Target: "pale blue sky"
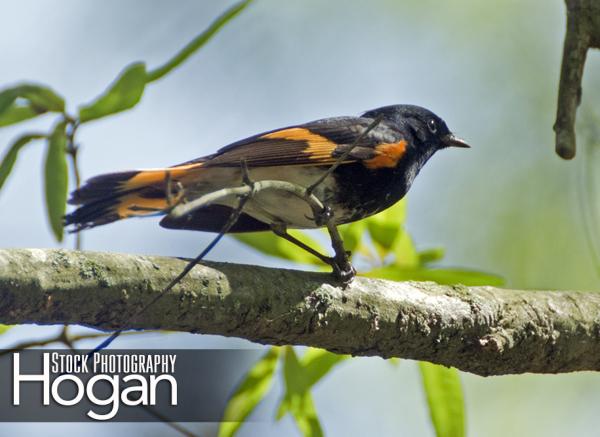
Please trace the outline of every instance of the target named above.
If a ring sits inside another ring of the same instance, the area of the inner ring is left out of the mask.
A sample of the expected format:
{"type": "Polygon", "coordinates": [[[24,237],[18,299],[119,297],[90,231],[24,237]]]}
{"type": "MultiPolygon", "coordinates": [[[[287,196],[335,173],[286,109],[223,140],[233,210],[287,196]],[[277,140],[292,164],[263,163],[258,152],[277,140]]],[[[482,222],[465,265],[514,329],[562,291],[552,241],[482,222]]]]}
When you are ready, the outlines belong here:
{"type": "MultiPolygon", "coordinates": [[[[385,1],[291,1],[259,0],[181,68],[148,88],[141,104],[134,110],[84,126],[79,133],[83,177],[114,170],[169,165],[207,154],[230,142],[260,131],[328,116],[349,115],[392,103],[412,103],[431,108],[474,147],[469,150],[448,150],[436,155],[421,173],[410,193],[408,227],[419,248],[446,247],[445,265],[477,268],[506,276],[509,284],[522,287],[595,288],[598,283],[581,230],[576,191],[582,159],[566,164],[552,153],[554,105],[564,30],[563,2],[538,0],[493,2],[385,1]]],[[[72,0],[22,1],[5,3],[0,16],[0,85],[28,79],[48,84],[65,96],[71,110],[92,99],[130,62],[142,60],[156,67],[194,36],[224,9],[224,2],[142,0],[90,2],[72,0]]],[[[600,378],[594,373],[552,377],[465,378],[470,435],[592,435],[600,424],[593,406],[599,402],[600,378]]],[[[398,368],[375,358],[348,361],[317,387],[314,397],[327,435],[432,435],[415,365],[404,360],[398,368]]],[[[14,172],[0,194],[0,247],[56,247],[45,221],[41,178],[43,144],[33,144],[22,152],[14,172]]],[[[94,250],[185,256],[194,256],[210,238],[209,234],[163,230],[155,219],[124,221],[84,233],[84,248],[94,250]]],[[[44,435],[105,434],[105,428],[93,424],[38,426],[21,424],[9,427],[12,435],[42,431],[44,435]]],[[[216,260],[281,265],[227,239],[209,257],[216,260]]],[[[169,335],[169,347],[237,347],[244,341],[185,334],[169,335]]],[[[600,99],[600,62],[596,53],[587,62],[582,113],[600,99]]],[[[51,328],[21,327],[0,337],[0,346],[34,336],[45,336],[51,328]]],[[[169,430],[162,425],[114,425],[114,435],[131,435],[140,430],[162,436],[169,430]]],[[[286,419],[276,427],[247,428],[241,435],[290,435],[294,426],[286,419]]],[[[152,335],[118,341],[121,346],[144,347],[163,345],[167,338],[152,335]]],[[[0,130],[0,151],[24,128],[19,126],[0,130]]],[[[50,117],[30,124],[39,128],[50,126],[50,117]]],[[[73,247],[69,239],[62,247],[73,247]]]]}

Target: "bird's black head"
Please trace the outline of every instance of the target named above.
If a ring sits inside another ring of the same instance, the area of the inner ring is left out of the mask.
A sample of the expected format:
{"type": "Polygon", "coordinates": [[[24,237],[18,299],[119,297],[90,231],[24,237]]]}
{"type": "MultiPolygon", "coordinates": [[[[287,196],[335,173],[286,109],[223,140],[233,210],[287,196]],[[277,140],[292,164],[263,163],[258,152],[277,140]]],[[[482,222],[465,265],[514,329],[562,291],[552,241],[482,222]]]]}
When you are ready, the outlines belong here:
{"type": "Polygon", "coordinates": [[[400,129],[409,131],[412,135],[414,139],[416,147],[437,150],[448,147],[470,147],[466,142],[455,135],[449,130],[446,124],[442,119],[432,112],[424,108],[413,105],[392,105],[375,109],[364,113],[362,117],[374,118],[381,115],[384,120],[396,126],[400,129]]]}

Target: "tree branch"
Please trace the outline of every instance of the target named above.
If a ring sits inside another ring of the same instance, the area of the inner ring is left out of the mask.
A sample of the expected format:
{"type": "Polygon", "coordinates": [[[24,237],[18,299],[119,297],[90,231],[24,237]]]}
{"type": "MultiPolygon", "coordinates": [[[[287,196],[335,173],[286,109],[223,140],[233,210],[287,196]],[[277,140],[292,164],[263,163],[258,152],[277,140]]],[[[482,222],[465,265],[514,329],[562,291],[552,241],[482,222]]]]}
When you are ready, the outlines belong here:
{"type": "Polygon", "coordinates": [[[0,323],[79,324],[104,329],[162,329],[240,337],[267,344],[302,344],[355,355],[408,358],[431,361],[481,375],[496,375],[527,372],[552,373],[600,369],[600,293],[561,291],[526,291],[481,287],[443,286],[430,283],[400,283],[359,277],[343,290],[326,274],[211,262],[196,266],[184,280],[128,327],[123,322],[163,289],[186,265],[185,259],[43,249],[0,249],[0,323]]]}
{"type": "Polygon", "coordinates": [[[555,135],[555,148],[558,155],[565,159],[573,159],[576,152],[576,139],[575,130],[576,112],[581,100],[582,91],[581,86],[587,52],[589,48],[600,48],[600,3],[596,0],[565,0],[567,11],[567,28],[563,48],[563,55],[559,86],[556,121],[554,125],[555,135]]]}

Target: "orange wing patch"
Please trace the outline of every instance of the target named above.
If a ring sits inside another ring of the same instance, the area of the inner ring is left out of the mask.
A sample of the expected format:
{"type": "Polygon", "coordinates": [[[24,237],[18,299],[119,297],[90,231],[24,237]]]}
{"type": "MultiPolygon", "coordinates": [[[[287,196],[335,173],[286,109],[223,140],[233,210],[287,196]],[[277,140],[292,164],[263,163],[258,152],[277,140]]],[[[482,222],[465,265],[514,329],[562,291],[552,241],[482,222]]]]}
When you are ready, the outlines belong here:
{"type": "Polygon", "coordinates": [[[399,161],[405,153],[407,144],[406,140],[402,140],[395,143],[386,143],[377,145],[374,150],[376,154],[375,157],[364,161],[365,166],[370,169],[387,168],[392,168],[396,167],[399,161]]]}
{"type": "Polygon", "coordinates": [[[277,139],[293,141],[302,141],[307,143],[307,147],[301,151],[311,160],[319,161],[319,164],[330,164],[335,162],[336,158],[333,157],[333,153],[338,145],[328,139],[305,128],[300,128],[296,127],[277,131],[261,136],[261,138],[268,139],[277,139]]]}

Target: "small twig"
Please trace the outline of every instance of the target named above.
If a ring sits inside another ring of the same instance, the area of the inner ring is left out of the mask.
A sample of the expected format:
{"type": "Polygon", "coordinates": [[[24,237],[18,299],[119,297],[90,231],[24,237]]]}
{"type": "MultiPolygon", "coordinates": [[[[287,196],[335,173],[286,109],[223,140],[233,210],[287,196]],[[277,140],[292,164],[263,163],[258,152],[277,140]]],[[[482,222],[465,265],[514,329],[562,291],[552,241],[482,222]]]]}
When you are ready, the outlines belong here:
{"type": "MultiPolygon", "coordinates": [[[[183,201],[184,195],[184,188],[180,181],[174,182],[172,176],[171,172],[167,169],[165,180],[165,190],[166,202],[168,207],[167,210],[172,208],[179,203],[183,201]]],[[[152,208],[148,208],[149,210],[152,208]]]]}
{"type": "MultiPolygon", "coordinates": [[[[21,343],[9,349],[0,350],[0,356],[2,356],[32,348],[46,346],[53,343],[64,343],[69,349],[75,353],[79,353],[74,343],[82,340],[99,338],[108,336],[110,334],[102,333],[94,333],[71,336],[68,333],[68,325],[65,325],[58,335],[47,339],[21,343]]],[[[195,437],[197,436],[178,424],[172,421],[157,410],[148,405],[140,405],[147,413],[159,420],[180,433],[188,437],[195,437]]],[[[142,332],[125,332],[124,335],[135,335],[146,334],[153,331],[146,331],[142,332]]]]}
{"type": "MultiPolygon", "coordinates": [[[[250,190],[244,193],[240,194],[237,208],[231,212],[228,220],[225,224],[220,232],[198,256],[188,263],[184,269],[159,293],[149,302],[138,311],[132,315],[127,320],[128,324],[139,318],[148,308],[152,306],[166,294],[186,276],[217,244],[222,238],[235,224],[239,218],[246,203],[251,197],[253,192],[250,186],[250,190]]],[[[100,351],[110,345],[124,330],[117,330],[101,343],[93,350],[89,354],[90,356],[100,351]]]]}
{"type": "MultiPolygon", "coordinates": [[[[139,406],[143,408],[146,412],[152,416],[181,434],[187,437],[198,437],[198,435],[188,430],[177,423],[172,421],[170,418],[164,415],[154,408],[149,405],[140,404],[139,406]]],[[[121,389],[125,388],[122,384],[121,389]]]]}
{"type": "Polygon", "coordinates": [[[329,167],[326,172],[321,175],[312,185],[307,188],[307,193],[310,194],[329,176],[333,173],[333,171],[347,159],[355,148],[356,148],[361,140],[373,129],[381,122],[383,118],[383,114],[380,114],[371,122],[365,130],[361,133],[344,153],[338,157],[334,164],[329,167]]]}
{"type": "MultiPolygon", "coordinates": [[[[64,115],[65,119],[68,123],[69,129],[67,133],[67,139],[66,152],[69,156],[71,160],[71,166],[75,182],[76,190],[79,190],[81,186],[81,178],[78,160],[78,151],[79,149],[75,142],[75,135],[79,125],[79,121],[65,113],[64,115]]],[[[73,344],[69,338],[68,333],[68,325],[64,325],[61,335],[60,341],[72,350],[74,350],[73,344]]],[[[81,233],[77,233],[75,237],[75,250],[82,250],[82,237],[81,233]]]]}
{"type": "MultiPolygon", "coordinates": [[[[236,223],[246,203],[252,195],[252,190],[246,194],[240,196],[237,208],[231,213],[228,220],[221,231],[201,253],[196,258],[189,262],[183,270],[159,293],[149,302],[138,311],[128,318],[128,323],[133,322],[171,290],[211,251],[222,238],[236,223]]],[[[196,435],[171,420],[150,406],[145,405],[141,407],[151,415],[174,429],[184,435],[190,437],[196,437],[196,435]]],[[[123,329],[116,331],[109,336],[93,350],[86,355],[91,356],[98,353],[107,347],[118,337],[123,333],[123,329]]]]}
{"type": "Polygon", "coordinates": [[[249,171],[246,159],[241,159],[240,163],[242,172],[242,180],[245,185],[253,187],[253,182],[250,177],[249,171]]]}
{"type": "Polygon", "coordinates": [[[62,329],[58,337],[59,341],[61,342],[70,349],[70,350],[75,351],[75,347],[73,342],[69,335],[69,325],[65,324],[62,329]]]}
{"type": "MultiPolygon", "coordinates": [[[[72,169],[77,190],[81,185],[81,179],[78,162],[78,147],[75,143],[74,137],[79,124],[78,120],[66,114],[63,115],[71,127],[67,135],[67,145],[66,152],[71,158],[72,169]]],[[[196,437],[196,435],[178,424],[173,422],[168,418],[152,407],[147,405],[140,406],[149,414],[183,435],[190,437],[196,437]]],[[[166,197],[169,208],[171,208],[182,200],[183,196],[183,188],[179,182],[176,184],[177,192],[174,194],[171,173],[167,171],[166,180],[166,197]]],[[[48,339],[46,344],[57,342],[61,342],[74,352],[78,352],[74,345],[75,337],[68,336],[68,325],[65,325],[58,336],[52,339],[48,339]]],[[[101,345],[105,347],[123,332],[120,330],[110,335],[101,345]]],[[[82,240],[81,233],[77,233],[75,243],[76,250],[80,250],[82,246],[82,240]]],[[[107,336],[107,334],[101,334],[97,335],[91,335],[83,338],[94,338],[107,336]]],[[[163,294],[170,290],[179,281],[169,284],[169,288],[164,291],[163,294]]],[[[194,264],[183,274],[179,276],[179,280],[193,268],[194,264]]],[[[144,311],[156,301],[148,304],[142,311],[144,311]]],[[[44,345],[39,343],[28,346],[31,347],[44,345]]],[[[87,356],[98,350],[97,348],[87,356]]]]}
{"type": "MultiPolygon", "coordinates": [[[[223,189],[209,193],[190,202],[179,204],[170,211],[170,217],[181,218],[200,208],[213,204],[227,197],[247,195],[251,192],[256,193],[267,190],[283,191],[292,194],[305,201],[312,209],[316,226],[326,226],[331,237],[332,245],[335,252],[334,262],[331,264],[337,277],[346,283],[354,276],[354,270],[350,263],[348,253],[344,248],[342,239],[335,225],[331,209],[322,203],[322,201],[307,189],[301,186],[287,181],[271,180],[254,181],[251,185],[223,189]]],[[[300,248],[306,249],[302,244],[300,248]]],[[[325,260],[320,255],[320,259],[325,260]]]]}
{"type": "Polygon", "coordinates": [[[276,180],[262,180],[253,182],[252,186],[248,185],[244,185],[239,187],[227,188],[215,191],[202,196],[192,201],[175,206],[170,212],[170,216],[174,218],[181,218],[200,208],[213,204],[227,197],[234,196],[242,196],[247,195],[251,192],[257,193],[262,191],[273,190],[288,192],[306,201],[313,211],[320,213],[325,207],[323,203],[314,194],[308,193],[307,189],[291,182],[276,180]]]}
{"type": "MultiPolygon", "coordinates": [[[[54,343],[61,343],[65,344],[63,337],[64,333],[64,327],[59,334],[50,338],[30,341],[19,343],[10,348],[0,350],[0,356],[33,348],[47,346],[54,343]]],[[[111,334],[105,333],[92,333],[88,334],[73,335],[68,337],[68,341],[72,344],[82,340],[95,339],[109,336],[111,334]]],[[[153,331],[146,331],[142,332],[125,332],[124,335],[136,335],[145,334],[153,331]]]]}
{"type": "MultiPolygon", "coordinates": [[[[344,248],[343,241],[335,224],[333,211],[330,208],[326,207],[315,217],[319,225],[325,225],[329,233],[333,249],[335,254],[333,266],[335,275],[346,285],[351,281],[355,274],[354,268],[351,264],[349,258],[350,254],[344,248]]],[[[362,139],[382,121],[384,115],[380,114],[370,123],[364,131],[360,134],[343,154],[339,156],[335,163],[331,166],[311,185],[306,190],[308,194],[312,194],[317,187],[328,177],[349,157],[352,152],[359,144],[362,139]]]]}
{"type": "MultiPolygon", "coordinates": [[[[333,249],[335,254],[333,266],[335,275],[341,279],[344,284],[348,284],[355,275],[355,271],[350,262],[349,253],[344,249],[343,241],[335,224],[333,211],[327,207],[314,217],[319,225],[325,225],[329,233],[333,249]]],[[[363,138],[381,122],[383,118],[382,113],[375,118],[342,155],[339,156],[335,163],[331,166],[311,185],[306,190],[308,194],[312,194],[317,187],[328,177],[347,159],[363,138]]]]}
{"type": "MultiPolygon", "coordinates": [[[[78,152],[79,148],[75,142],[75,135],[79,126],[79,122],[80,121],[66,114],[64,116],[70,127],[67,133],[67,141],[66,152],[69,156],[71,160],[71,167],[75,181],[75,185],[77,190],[81,187],[81,177],[79,169],[78,156],[78,152]]],[[[82,244],[82,235],[78,232],[75,237],[75,250],[81,250],[82,244]]]]}

